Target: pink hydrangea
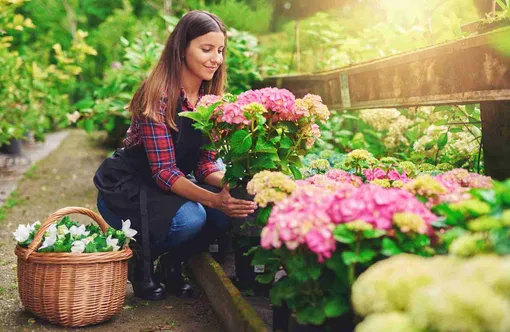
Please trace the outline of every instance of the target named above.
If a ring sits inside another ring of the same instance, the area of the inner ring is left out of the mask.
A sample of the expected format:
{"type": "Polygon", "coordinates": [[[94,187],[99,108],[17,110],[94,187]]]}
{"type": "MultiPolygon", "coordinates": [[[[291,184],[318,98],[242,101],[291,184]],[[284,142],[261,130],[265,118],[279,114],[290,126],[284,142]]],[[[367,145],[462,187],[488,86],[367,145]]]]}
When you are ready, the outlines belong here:
{"type": "Polygon", "coordinates": [[[225,105],[224,105],[222,114],[221,115],[219,119],[220,122],[225,122],[231,124],[248,124],[251,122],[244,117],[244,112],[242,109],[238,104],[234,103],[230,103],[225,105]]]}
{"type": "Polygon", "coordinates": [[[332,233],[334,226],[331,222],[329,215],[326,212],[326,208],[333,198],[332,191],[324,189],[323,187],[309,185],[305,187],[299,187],[292,195],[275,205],[269,218],[267,224],[262,231],[261,238],[261,246],[266,249],[272,248],[279,248],[283,244],[290,250],[294,250],[300,245],[306,245],[313,252],[317,254],[319,261],[329,258],[336,248],[336,244],[332,233]]]}
{"type": "Polygon", "coordinates": [[[242,106],[249,105],[247,104],[254,103],[258,103],[263,105],[263,101],[262,96],[263,98],[263,93],[259,90],[248,90],[248,91],[241,93],[237,98],[237,103],[242,106]]]}
{"type": "Polygon", "coordinates": [[[387,179],[393,181],[401,180],[404,184],[405,183],[409,182],[409,180],[404,170],[403,170],[401,175],[396,169],[391,169],[387,172],[382,169],[378,167],[376,168],[363,170],[363,173],[368,181],[372,181],[378,179],[387,179]]]}
{"type": "Polygon", "coordinates": [[[455,169],[436,176],[436,180],[440,181],[448,190],[458,190],[459,187],[468,188],[492,188],[493,182],[491,177],[485,176],[475,173],[471,173],[464,169],[455,169]]]}
{"type": "Polygon", "coordinates": [[[401,212],[405,212],[417,214],[429,225],[438,218],[413,195],[407,191],[395,188],[384,188],[374,185],[368,184],[364,184],[357,189],[346,198],[343,195],[334,199],[328,209],[328,213],[335,224],[351,222],[357,220],[362,220],[373,225],[375,228],[387,230],[392,228],[393,224],[393,214],[401,212]]]}
{"type": "Polygon", "coordinates": [[[330,169],[325,175],[325,176],[338,182],[345,183],[349,183],[357,187],[364,183],[360,177],[340,169],[330,169]]]}

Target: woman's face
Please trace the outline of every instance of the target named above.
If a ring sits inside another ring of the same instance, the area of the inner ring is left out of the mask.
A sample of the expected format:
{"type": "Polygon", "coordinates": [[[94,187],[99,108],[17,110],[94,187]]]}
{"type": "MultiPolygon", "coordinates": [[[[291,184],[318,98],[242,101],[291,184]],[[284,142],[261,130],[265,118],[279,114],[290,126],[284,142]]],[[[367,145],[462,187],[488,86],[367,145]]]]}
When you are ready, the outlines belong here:
{"type": "Polygon", "coordinates": [[[201,79],[207,81],[212,79],[214,74],[223,62],[223,54],[225,42],[225,38],[222,32],[211,32],[192,40],[186,50],[185,61],[187,69],[194,75],[201,79]]]}

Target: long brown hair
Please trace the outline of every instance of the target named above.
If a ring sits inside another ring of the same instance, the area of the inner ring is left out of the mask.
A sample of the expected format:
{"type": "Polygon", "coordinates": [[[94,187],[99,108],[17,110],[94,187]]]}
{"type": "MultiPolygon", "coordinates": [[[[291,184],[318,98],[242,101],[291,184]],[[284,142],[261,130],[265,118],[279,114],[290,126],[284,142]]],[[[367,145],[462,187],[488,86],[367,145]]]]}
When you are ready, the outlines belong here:
{"type": "MultiPolygon", "coordinates": [[[[160,121],[158,114],[162,93],[166,92],[168,100],[166,110],[166,117],[167,123],[172,129],[177,130],[175,122],[177,105],[181,86],[181,80],[180,76],[182,67],[185,63],[185,52],[191,41],[196,38],[211,32],[222,32],[225,36],[225,49],[227,37],[226,28],[223,22],[215,15],[204,11],[194,10],[182,17],[167,40],[165,47],[158,62],[148,77],[140,86],[134,95],[128,107],[135,117],[141,118],[146,117],[156,121],[160,121]]],[[[223,93],[226,79],[225,52],[223,53],[224,60],[210,81],[203,81],[202,85],[205,93],[219,95],[223,93]]]]}

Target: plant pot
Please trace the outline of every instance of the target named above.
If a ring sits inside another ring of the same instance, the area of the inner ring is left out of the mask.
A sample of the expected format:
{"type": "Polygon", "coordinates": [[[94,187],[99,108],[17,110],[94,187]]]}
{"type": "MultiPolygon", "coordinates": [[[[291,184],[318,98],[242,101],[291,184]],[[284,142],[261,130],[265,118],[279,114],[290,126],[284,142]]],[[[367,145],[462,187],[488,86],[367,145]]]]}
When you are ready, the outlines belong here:
{"type": "MultiPolygon", "coordinates": [[[[233,232],[234,236],[260,237],[261,230],[261,226],[255,226],[258,209],[253,213],[244,218],[232,218],[233,232]]],[[[253,201],[253,196],[247,193],[246,186],[240,186],[242,187],[237,187],[230,190],[231,196],[235,198],[244,200],[253,201]]]]}
{"type": "Polygon", "coordinates": [[[273,321],[273,331],[276,331],[287,332],[289,328],[289,319],[291,315],[291,311],[285,303],[281,306],[272,305],[273,321]]]}
{"type": "Polygon", "coordinates": [[[231,251],[232,243],[231,245],[232,239],[231,232],[227,232],[220,235],[214,242],[210,244],[208,250],[212,257],[220,264],[224,262],[226,253],[230,249],[231,251]]]}
{"type": "Polygon", "coordinates": [[[267,294],[271,285],[259,283],[256,279],[257,276],[263,274],[265,271],[265,265],[260,265],[252,266],[251,263],[254,255],[244,255],[247,253],[254,247],[260,245],[260,237],[256,237],[240,236],[238,235],[234,237],[233,245],[235,256],[235,270],[239,288],[244,289],[250,289],[258,293],[267,294]]]}
{"type": "Polygon", "coordinates": [[[7,145],[3,145],[0,147],[0,151],[3,153],[17,156],[21,155],[22,141],[22,139],[11,139],[9,143],[7,145]]]}

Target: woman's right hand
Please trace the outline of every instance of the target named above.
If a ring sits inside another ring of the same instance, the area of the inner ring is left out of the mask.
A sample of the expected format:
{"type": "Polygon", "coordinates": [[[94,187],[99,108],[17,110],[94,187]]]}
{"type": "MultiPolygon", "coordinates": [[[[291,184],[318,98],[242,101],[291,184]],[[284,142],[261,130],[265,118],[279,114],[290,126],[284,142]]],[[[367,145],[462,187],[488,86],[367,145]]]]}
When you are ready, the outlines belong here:
{"type": "Polygon", "coordinates": [[[229,190],[229,186],[224,186],[221,192],[217,194],[216,199],[216,203],[214,208],[219,209],[230,217],[241,218],[245,217],[254,212],[257,206],[256,203],[249,201],[237,199],[231,196],[229,190]]]}

